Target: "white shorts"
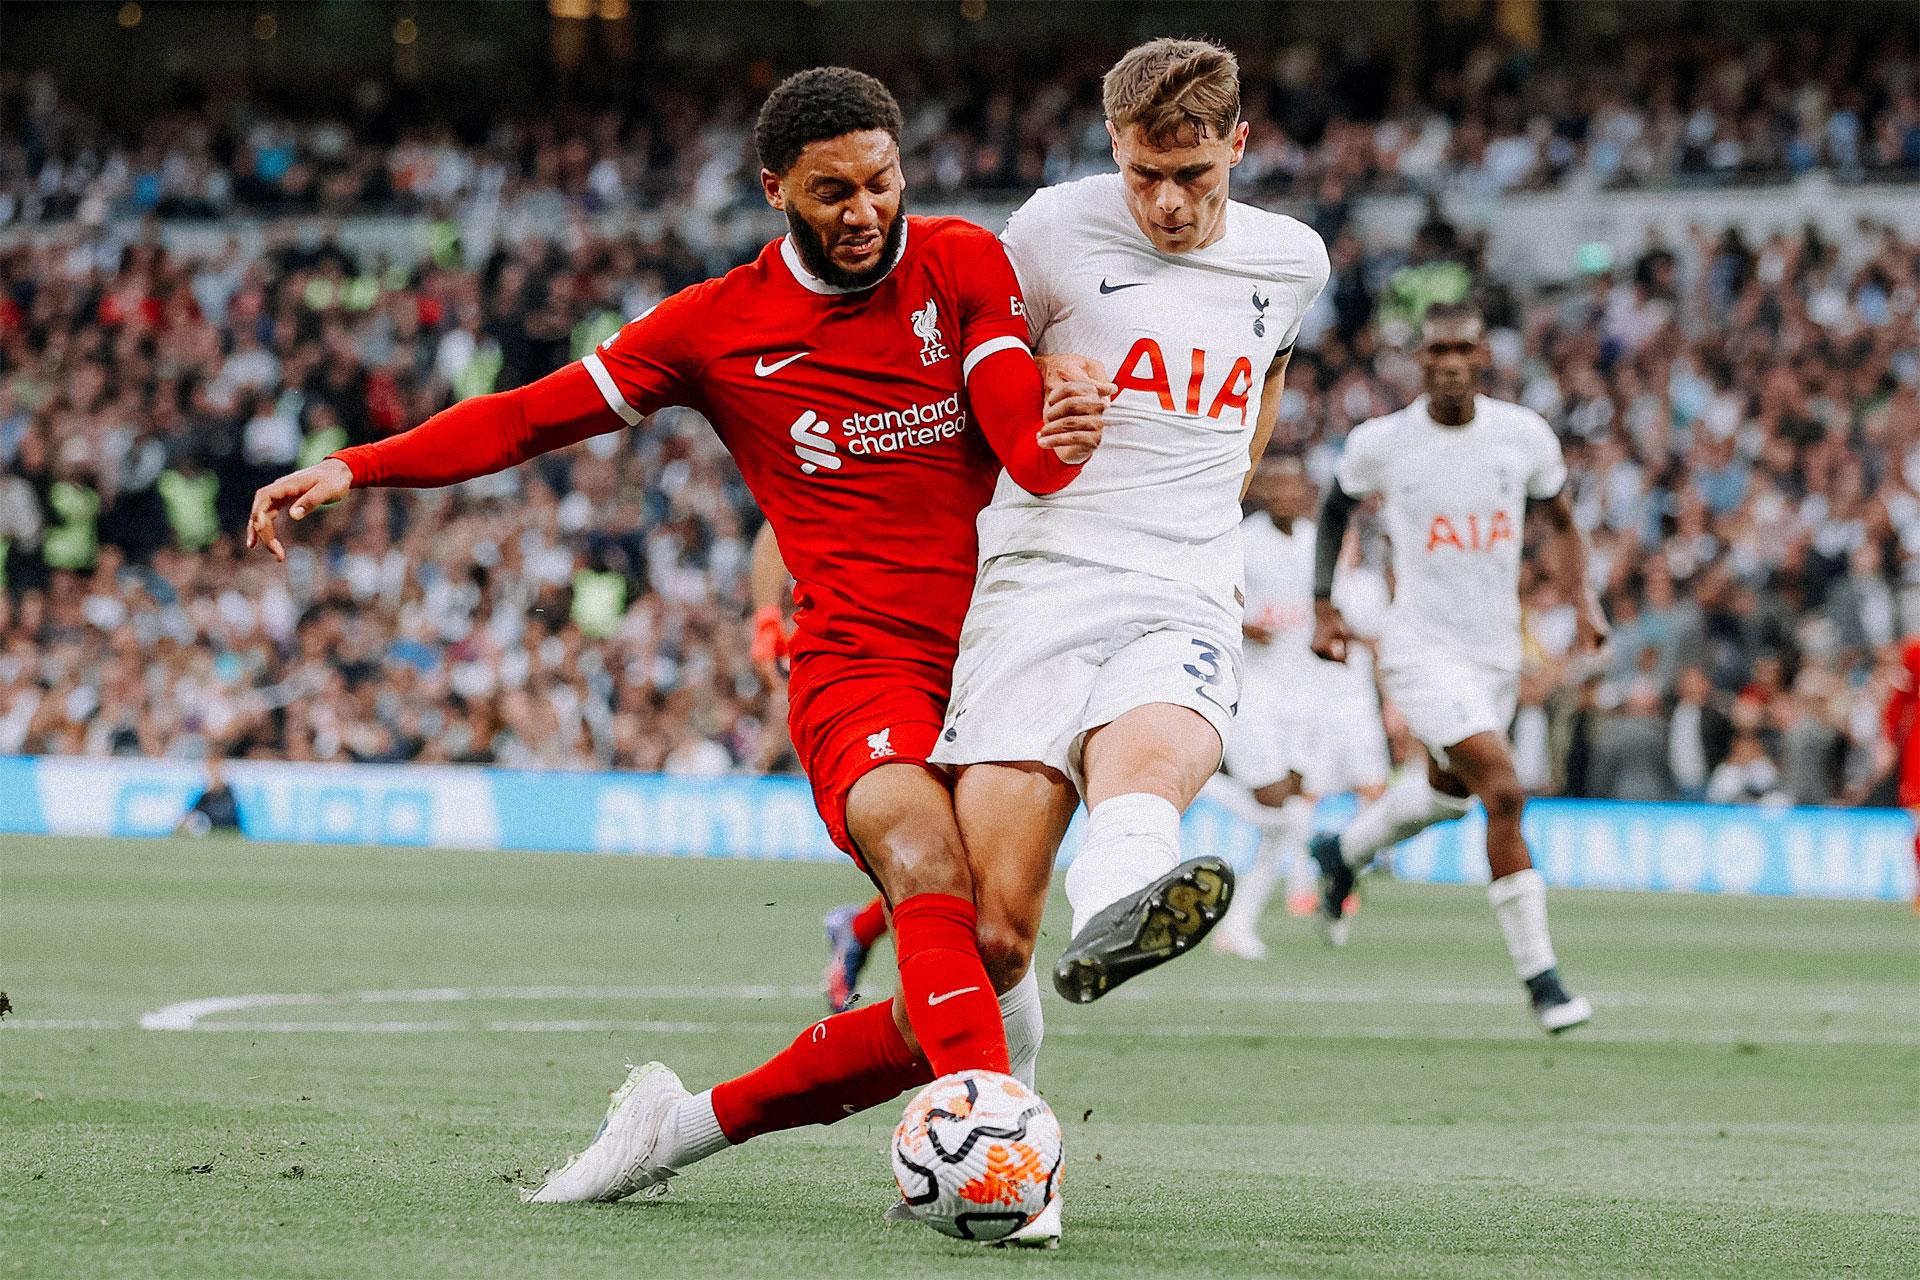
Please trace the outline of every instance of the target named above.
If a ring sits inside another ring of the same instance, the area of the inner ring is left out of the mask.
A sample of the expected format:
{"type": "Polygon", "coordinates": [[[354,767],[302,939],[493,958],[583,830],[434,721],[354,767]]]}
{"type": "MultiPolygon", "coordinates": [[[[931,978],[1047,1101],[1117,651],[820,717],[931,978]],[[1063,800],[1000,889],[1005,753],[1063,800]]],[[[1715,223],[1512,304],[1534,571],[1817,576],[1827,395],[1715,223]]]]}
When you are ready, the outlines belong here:
{"type": "Polygon", "coordinates": [[[1338,702],[1317,698],[1278,679],[1249,680],[1226,747],[1225,762],[1231,776],[1256,791],[1298,773],[1306,794],[1317,796],[1335,795],[1386,784],[1390,773],[1390,754],[1378,709],[1344,699],[1338,702]]]}
{"type": "Polygon", "coordinates": [[[949,765],[1035,760],[1064,772],[1082,792],[1081,752],[1086,734],[1141,706],[1164,702],[1190,708],[1205,717],[1225,743],[1238,698],[1241,667],[1241,610],[1237,600],[1217,598],[1198,585],[1124,569],[1049,556],[1021,554],[996,557],[983,566],[964,626],[946,723],[931,759],[949,765]]]}
{"type": "Polygon", "coordinates": [[[1447,749],[1486,731],[1507,737],[1517,711],[1519,674],[1440,655],[1423,655],[1413,662],[1380,665],[1380,678],[1383,691],[1403,716],[1411,733],[1420,741],[1442,768],[1448,767],[1447,749]]]}

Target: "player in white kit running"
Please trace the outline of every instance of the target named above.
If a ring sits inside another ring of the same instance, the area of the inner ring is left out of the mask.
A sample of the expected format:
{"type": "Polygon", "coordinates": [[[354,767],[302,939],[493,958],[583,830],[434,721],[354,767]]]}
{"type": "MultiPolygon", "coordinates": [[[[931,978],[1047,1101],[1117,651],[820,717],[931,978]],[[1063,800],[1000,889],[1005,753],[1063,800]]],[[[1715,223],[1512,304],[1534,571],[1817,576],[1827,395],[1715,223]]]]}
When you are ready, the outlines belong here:
{"type": "Polygon", "coordinates": [[[1107,75],[1102,89],[1119,172],[1040,190],[1012,218],[1002,238],[1020,278],[1037,353],[1078,353],[1113,371],[1101,445],[1070,490],[1038,502],[1004,484],[979,519],[981,571],[963,633],[947,721],[934,760],[959,767],[955,799],[970,857],[996,860],[975,884],[1009,885],[1008,860],[1027,870],[1023,893],[979,906],[983,953],[1027,961],[1038,932],[1054,851],[1080,798],[1090,809],[1085,844],[1066,875],[1075,935],[1052,975],[1064,997],[1082,1003],[1193,946],[1225,911],[1233,880],[1221,859],[1180,860],[1180,815],[1217,767],[1239,692],[1242,588],[1239,498],[1275,420],[1286,362],[1301,319],[1329,276],[1321,237],[1297,220],[1228,200],[1228,173],[1245,148],[1237,65],[1229,52],[1206,42],[1157,40],[1130,51],[1107,75]]]}
{"type": "MultiPolygon", "coordinates": [[[[1310,914],[1315,903],[1308,851],[1317,797],[1352,792],[1370,801],[1384,789],[1390,772],[1390,758],[1368,651],[1356,644],[1345,664],[1330,663],[1312,654],[1316,492],[1298,456],[1270,454],[1260,462],[1249,496],[1257,508],[1241,524],[1246,566],[1245,683],[1225,755],[1228,776],[1208,788],[1261,828],[1261,842],[1251,868],[1238,877],[1229,918],[1211,935],[1215,949],[1252,960],[1267,955],[1256,926],[1281,876],[1287,877],[1290,910],[1310,914]]],[[[1341,573],[1334,592],[1349,618],[1376,613],[1361,597],[1377,580],[1365,574],[1341,573]]]]}
{"type": "Polygon", "coordinates": [[[1560,445],[1550,426],[1536,412],[1476,393],[1488,359],[1482,319],[1470,307],[1442,304],[1427,311],[1419,354],[1426,394],[1402,411],[1361,424],[1350,433],[1322,511],[1316,550],[1314,651],[1336,661],[1345,656],[1345,621],[1330,597],[1339,543],[1356,503],[1377,493],[1392,549],[1395,589],[1378,646],[1382,688],[1431,755],[1428,776],[1408,775],[1360,813],[1342,835],[1316,838],[1311,850],[1322,871],[1322,902],[1330,942],[1344,941],[1342,906],[1356,874],[1380,851],[1435,823],[1463,816],[1472,796],[1486,809],[1489,897],[1514,963],[1542,1027],[1555,1033],[1590,1019],[1590,1005],[1564,989],[1548,932],[1543,881],[1533,867],[1520,827],[1525,796],[1513,765],[1507,734],[1515,713],[1522,654],[1518,592],[1522,535],[1529,506],[1539,506],[1555,536],[1549,559],[1559,580],[1578,602],[1578,647],[1589,651],[1603,643],[1607,625],[1586,582],[1586,551],[1574,521],[1560,445]]]}

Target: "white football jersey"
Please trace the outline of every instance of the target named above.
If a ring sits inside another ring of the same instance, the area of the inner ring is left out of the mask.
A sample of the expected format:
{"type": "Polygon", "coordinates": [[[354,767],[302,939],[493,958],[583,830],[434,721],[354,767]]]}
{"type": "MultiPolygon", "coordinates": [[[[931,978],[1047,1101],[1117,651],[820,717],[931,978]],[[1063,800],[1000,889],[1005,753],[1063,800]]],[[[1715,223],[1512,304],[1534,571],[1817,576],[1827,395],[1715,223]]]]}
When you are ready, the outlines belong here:
{"type": "Polygon", "coordinates": [[[1042,189],[1013,214],[1002,237],[1021,284],[1037,353],[1079,353],[1102,363],[1120,388],[1106,413],[1102,445],[1069,487],[1053,496],[1036,499],[1004,476],[978,523],[982,561],[1008,553],[1041,552],[1200,583],[1225,595],[1240,582],[1239,499],[1267,374],[1277,355],[1290,349],[1304,314],[1329,278],[1327,251],[1315,231],[1288,216],[1229,201],[1224,236],[1205,248],[1174,256],[1154,249],[1127,209],[1122,176],[1106,174],[1042,189]]]}
{"type": "Polygon", "coordinates": [[[1527,408],[1481,395],[1476,398],[1473,418],[1462,427],[1445,427],[1431,421],[1424,396],[1401,411],[1360,424],[1349,434],[1335,473],[1341,488],[1356,499],[1380,493],[1394,572],[1394,594],[1383,621],[1380,648],[1383,667],[1419,662],[1422,652],[1434,651],[1503,671],[1518,672],[1523,661],[1518,588],[1526,501],[1551,498],[1565,485],[1567,473],[1559,441],[1545,419],[1527,408]]]}
{"type": "MultiPolygon", "coordinates": [[[[1291,532],[1283,532],[1265,511],[1254,511],[1241,525],[1245,559],[1245,619],[1272,632],[1270,644],[1245,644],[1244,661],[1249,682],[1278,682],[1306,715],[1323,716],[1343,715],[1356,708],[1378,716],[1369,651],[1353,645],[1346,664],[1327,662],[1312,654],[1315,523],[1304,519],[1293,520],[1291,532]]],[[[1357,616],[1371,617],[1362,574],[1342,573],[1336,583],[1335,600],[1344,610],[1352,603],[1357,616]]]]}

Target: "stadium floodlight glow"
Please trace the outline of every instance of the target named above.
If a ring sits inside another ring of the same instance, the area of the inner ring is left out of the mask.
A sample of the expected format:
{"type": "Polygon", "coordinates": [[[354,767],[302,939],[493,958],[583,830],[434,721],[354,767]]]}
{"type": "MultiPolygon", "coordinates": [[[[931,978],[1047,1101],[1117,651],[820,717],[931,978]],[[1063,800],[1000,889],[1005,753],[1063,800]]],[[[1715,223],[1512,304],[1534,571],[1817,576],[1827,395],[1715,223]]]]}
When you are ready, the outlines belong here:
{"type": "Polygon", "coordinates": [[[115,19],[122,29],[130,29],[139,25],[143,17],[143,11],[141,5],[130,0],[120,6],[115,19]]]}
{"type": "Polygon", "coordinates": [[[272,13],[260,13],[253,22],[252,33],[255,39],[261,42],[272,42],[277,36],[277,18],[272,13]]]}
{"type": "Polygon", "coordinates": [[[416,21],[411,17],[402,17],[395,22],[392,33],[392,38],[395,44],[402,46],[410,46],[418,40],[419,31],[416,21]]]}

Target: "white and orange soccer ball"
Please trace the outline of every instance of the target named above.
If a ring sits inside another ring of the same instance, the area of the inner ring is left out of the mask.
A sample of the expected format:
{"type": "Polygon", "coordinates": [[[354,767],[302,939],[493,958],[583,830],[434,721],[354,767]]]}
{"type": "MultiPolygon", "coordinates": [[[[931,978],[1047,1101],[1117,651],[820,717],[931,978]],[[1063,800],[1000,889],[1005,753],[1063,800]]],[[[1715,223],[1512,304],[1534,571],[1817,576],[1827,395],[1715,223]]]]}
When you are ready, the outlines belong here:
{"type": "Polygon", "coordinates": [[[926,1086],[909,1104],[892,1140],[891,1162],[902,1197],[914,1216],[947,1236],[985,1242],[1002,1239],[1030,1223],[1058,1193],[1064,1156],[1061,1130],[1053,1111],[1043,1099],[1011,1076],[981,1069],[947,1075],[926,1086]]]}

